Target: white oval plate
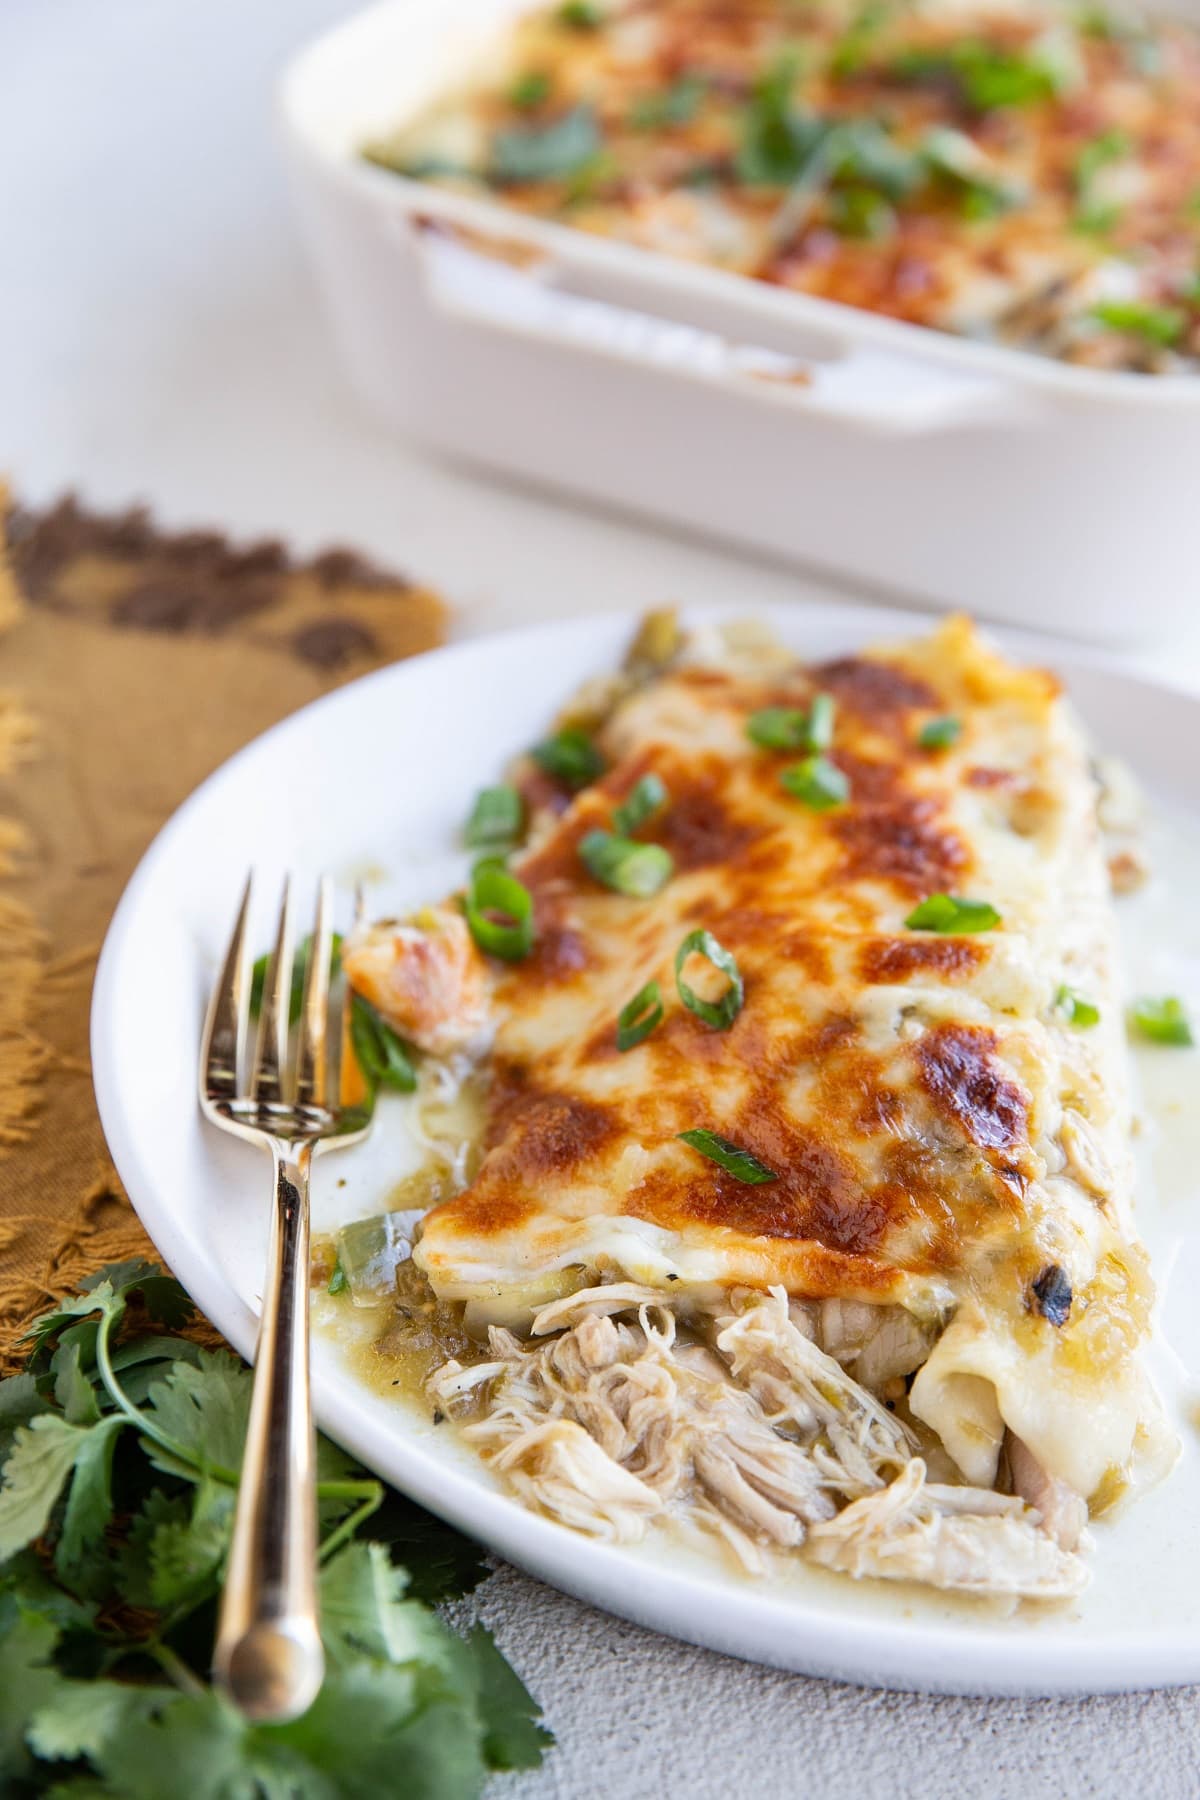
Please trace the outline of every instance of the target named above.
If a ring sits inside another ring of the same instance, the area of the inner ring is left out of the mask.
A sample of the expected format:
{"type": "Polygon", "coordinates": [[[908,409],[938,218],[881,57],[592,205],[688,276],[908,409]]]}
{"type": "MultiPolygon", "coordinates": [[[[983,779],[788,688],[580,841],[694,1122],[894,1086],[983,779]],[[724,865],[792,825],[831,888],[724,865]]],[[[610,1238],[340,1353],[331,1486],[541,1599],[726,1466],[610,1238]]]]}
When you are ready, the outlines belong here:
{"type": "MultiPolygon", "coordinates": [[[[471,641],[375,673],[307,707],[238,753],[185,803],[148,850],[116,911],[101,958],[93,1000],[92,1043],[99,1111],[120,1175],[152,1239],[201,1308],[245,1355],[253,1349],[269,1187],[265,1159],[202,1125],[195,1102],[196,1056],[204,999],[248,866],[258,871],[256,934],[265,945],[284,869],[307,880],[324,868],[339,878],[343,908],[356,877],[373,881],[372,903],[393,909],[443,894],[465,868],[455,837],[475,790],[538,734],[578,682],[615,664],[630,633],[630,618],[608,616],[471,641]]],[[[880,1685],[993,1694],[1099,1691],[1200,1680],[1200,1476],[1191,1444],[1193,1395],[1186,1368],[1200,1369],[1200,1321],[1185,1297],[1195,1286],[1188,1206],[1200,1153],[1195,1053],[1154,1051],[1142,1059],[1158,1124],[1148,1135],[1141,1220],[1162,1286],[1175,1265],[1165,1316],[1173,1351],[1159,1346],[1155,1371],[1186,1442],[1173,1478],[1118,1522],[1097,1528],[1093,1584],[1070,1609],[1024,1608],[1014,1614],[881,1583],[859,1584],[803,1566],[758,1583],[660,1535],[631,1551],[594,1542],[527,1511],[505,1495],[446,1428],[438,1432],[416,1407],[363,1385],[331,1338],[318,1331],[314,1353],[316,1406],[322,1426],[381,1475],[522,1567],[596,1605],[687,1640],[782,1667],[880,1685]]],[[[1055,648],[1053,658],[1106,747],[1128,757],[1159,797],[1156,848],[1177,871],[1129,904],[1137,986],[1200,996],[1200,931],[1194,899],[1200,879],[1200,766],[1182,747],[1200,742],[1200,701],[1123,676],[1094,653],[1055,648]]],[[[404,1099],[387,1103],[369,1144],[320,1162],[313,1204],[317,1229],[380,1210],[411,1159],[404,1099]]],[[[930,626],[927,618],[835,606],[751,610],[805,655],[825,656],[930,626]]],[[[1030,640],[1005,640],[1028,655],[1030,640]]]]}

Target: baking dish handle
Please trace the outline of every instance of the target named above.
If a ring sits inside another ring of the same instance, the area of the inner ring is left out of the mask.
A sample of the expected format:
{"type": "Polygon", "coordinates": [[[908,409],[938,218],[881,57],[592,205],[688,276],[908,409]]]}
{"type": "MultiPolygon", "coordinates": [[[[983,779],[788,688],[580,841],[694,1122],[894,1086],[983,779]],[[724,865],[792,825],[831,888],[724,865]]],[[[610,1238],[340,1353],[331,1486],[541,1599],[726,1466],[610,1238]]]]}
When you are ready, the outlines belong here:
{"type": "Polygon", "coordinates": [[[877,434],[922,434],[983,424],[1028,423],[1035,415],[1030,394],[1013,384],[870,347],[799,356],[736,341],[721,333],[558,288],[552,263],[519,244],[505,247],[520,260],[483,252],[437,225],[411,222],[429,301],[443,316],[535,343],[550,343],[573,352],[719,386],[770,405],[792,407],[808,416],[877,434]]]}

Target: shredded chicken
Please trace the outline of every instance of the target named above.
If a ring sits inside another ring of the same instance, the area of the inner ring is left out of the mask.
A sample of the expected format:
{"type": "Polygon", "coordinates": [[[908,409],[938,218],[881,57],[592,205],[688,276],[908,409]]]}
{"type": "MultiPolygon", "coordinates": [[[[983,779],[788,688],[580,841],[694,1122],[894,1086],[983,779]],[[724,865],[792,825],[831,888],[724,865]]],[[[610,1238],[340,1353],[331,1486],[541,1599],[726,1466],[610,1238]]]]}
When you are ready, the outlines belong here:
{"type": "Polygon", "coordinates": [[[929,1349],[929,1333],[899,1308],[790,1302],[784,1290],[737,1290],[710,1308],[693,1304],[684,1331],[660,1290],[625,1281],[584,1289],[541,1308],[526,1339],[492,1326],[486,1358],[472,1365],[449,1360],[429,1378],[431,1395],[525,1502],[580,1530],[620,1543],[640,1539],[650,1521],[667,1513],[721,1536],[748,1571],[763,1572],[771,1551],[794,1551],[850,1575],[915,1580],[964,1591],[1056,1598],[1077,1592],[1087,1577],[1082,1562],[1071,1552],[1082,1528],[1081,1502],[1047,1477],[1016,1439],[1010,1460],[1018,1495],[930,1483],[914,1432],[816,1340],[817,1336],[877,1383],[891,1382],[920,1364],[929,1349]]]}
{"type": "Polygon", "coordinates": [[[850,1503],[836,1518],[813,1527],[804,1551],[811,1561],[852,1576],[914,1581],[971,1593],[1059,1599],[1075,1596],[1088,1580],[1085,1565],[1038,1528],[1038,1515],[1019,1498],[981,1489],[929,1484],[924,1461],[915,1457],[886,1489],[850,1503]]]}
{"type": "Polygon", "coordinates": [[[872,1491],[885,1484],[882,1470],[896,1470],[908,1462],[916,1447],[916,1439],[888,1409],[847,1374],[840,1363],[813,1343],[796,1324],[783,1289],[774,1288],[767,1294],[745,1291],[733,1293],[734,1317],[718,1320],[717,1347],[728,1360],[733,1376],[758,1401],[771,1425],[811,1437],[810,1453],[827,1486],[849,1498],[872,1491]]]}
{"type": "Polygon", "coordinates": [[[472,1369],[450,1361],[431,1378],[431,1393],[453,1415],[484,1385],[489,1389],[486,1412],[464,1426],[464,1435],[534,1503],[567,1523],[623,1542],[641,1536],[648,1518],[688,1492],[700,1497],[702,1515],[714,1510],[736,1527],[744,1561],[760,1566],[753,1539],[786,1548],[802,1542],[806,1525],[834,1513],[818,1468],[800,1447],[775,1431],[752,1398],[731,1386],[724,1364],[701,1344],[678,1345],[675,1319],[655,1292],[630,1285],[588,1290],[545,1308],[533,1321],[534,1336],[545,1336],[556,1319],[574,1322],[541,1344],[528,1345],[501,1327],[489,1332],[490,1358],[472,1369]],[[636,1323],[615,1323],[613,1311],[636,1312],[636,1323]],[[585,1437],[590,1450],[580,1449],[575,1434],[585,1437]]]}
{"type": "Polygon", "coordinates": [[[1041,1529],[1064,1551],[1074,1551],[1083,1537],[1088,1519],[1088,1509],[1085,1500],[1065,1482],[1049,1475],[1023,1441],[1010,1432],[1007,1438],[1008,1459],[1014,1493],[1038,1512],[1041,1529]]]}
{"type": "Polygon", "coordinates": [[[620,1543],[640,1539],[646,1518],[662,1508],[661,1496],[610,1458],[583,1427],[569,1420],[551,1419],[514,1437],[495,1453],[494,1466],[506,1474],[517,1494],[576,1528],[620,1543]]]}

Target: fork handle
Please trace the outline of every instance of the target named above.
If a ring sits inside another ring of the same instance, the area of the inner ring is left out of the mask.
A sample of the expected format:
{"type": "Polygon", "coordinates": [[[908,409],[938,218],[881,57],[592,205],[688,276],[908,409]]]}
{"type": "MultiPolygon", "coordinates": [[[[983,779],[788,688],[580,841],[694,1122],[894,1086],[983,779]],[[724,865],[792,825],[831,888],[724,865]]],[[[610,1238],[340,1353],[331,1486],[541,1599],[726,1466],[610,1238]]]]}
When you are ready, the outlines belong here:
{"type": "Polygon", "coordinates": [[[305,1712],[319,1691],[325,1669],[319,1629],[316,1566],[315,1442],[309,1376],[309,1181],[311,1146],[273,1143],[275,1195],[246,1446],[214,1655],[214,1678],[245,1716],[259,1721],[285,1721],[305,1712]]]}

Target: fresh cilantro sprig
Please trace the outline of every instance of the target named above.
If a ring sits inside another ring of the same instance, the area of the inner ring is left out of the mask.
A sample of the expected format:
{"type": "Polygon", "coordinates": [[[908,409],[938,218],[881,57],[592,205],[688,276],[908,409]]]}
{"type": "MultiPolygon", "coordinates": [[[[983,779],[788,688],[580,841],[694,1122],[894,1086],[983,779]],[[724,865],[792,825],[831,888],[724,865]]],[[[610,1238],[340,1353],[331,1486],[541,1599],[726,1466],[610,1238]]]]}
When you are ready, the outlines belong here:
{"type": "Polygon", "coordinates": [[[0,1384],[0,1786],[4,1795],[154,1800],[179,1791],[193,1800],[335,1800],[391,1792],[401,1769],[407,1800],[473,1800],[492,1771],[537,1765],[548,1742],[531,1699],[485,1630],[457,1637],[429,1605],[473,1588],[485,1571],[476,1548],[368,1475],[324,1438],[318,1453],[322,1616],[328,1671],[321,1693],[304,1717],[285,1725],[251,1724],[208,1684],[216,1603],[227,1554],[250,1398],[250,1371],[230,1352],[206,1350],[176,1333],[193,1312],[185,1291],[152,1263],[136,1261],[106,1267],[32,1327],[27,1369],[0,1384]]]}

